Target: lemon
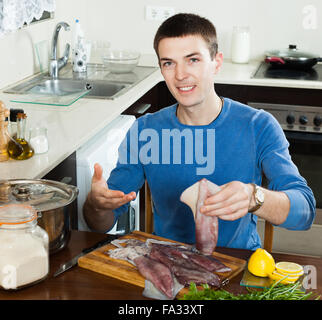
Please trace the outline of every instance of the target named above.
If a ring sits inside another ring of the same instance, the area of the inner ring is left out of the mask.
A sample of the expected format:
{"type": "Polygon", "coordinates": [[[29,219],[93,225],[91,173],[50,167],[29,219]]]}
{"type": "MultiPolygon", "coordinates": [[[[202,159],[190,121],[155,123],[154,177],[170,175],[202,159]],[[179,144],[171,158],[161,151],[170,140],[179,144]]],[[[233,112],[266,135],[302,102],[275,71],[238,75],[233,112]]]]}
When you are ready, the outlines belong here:
{"type": "Polygon", "coordinates": [[[266,251],[265,249],[259,248],[251,255],[251,256],[248,262],[248,269],[253,275],[261,277],[266,277],[270,274],[272,274],[275,269],[275,263],[274,259],[271,254],[266,251]]]}
{"type": "Polygon", "coordinates": [[[272,278],[270,279],[278,281],[281,280],[279,283],[286,284],[293,283],[297,281],[299,277],[300,276],[296,276],[286,275],[282,274],[276,271],[275,271],[270,274],[269,273],[269,278],[272,278]],[[281,279],[284,279],[282,280],[281,279]]]}
{"type": "Polygon", "coordinates": [[[276,271],[280,272],[279,273],[287,275],[287,274],[294,275],[298,276],[303,275],[304,271],[303,267],[300,265],[296,263],[283,261],[284,262],[280,262],[276,263],[276,271]]]}

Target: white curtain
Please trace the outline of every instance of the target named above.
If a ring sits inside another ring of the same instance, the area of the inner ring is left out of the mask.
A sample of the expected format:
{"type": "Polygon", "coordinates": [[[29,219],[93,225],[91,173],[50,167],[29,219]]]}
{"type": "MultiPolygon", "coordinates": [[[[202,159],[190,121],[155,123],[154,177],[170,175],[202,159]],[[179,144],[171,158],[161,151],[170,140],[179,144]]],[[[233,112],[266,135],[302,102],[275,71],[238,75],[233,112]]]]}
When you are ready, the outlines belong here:
{"type": "Polygon", "coordinates": [[[44,11],[53,12],[55,9],[55,0],[0,0],[0,37],[6,33],[16,30],[22,27],[24,23],[29,24],[34,18],[39,19],[42,15],[44,11]]]}

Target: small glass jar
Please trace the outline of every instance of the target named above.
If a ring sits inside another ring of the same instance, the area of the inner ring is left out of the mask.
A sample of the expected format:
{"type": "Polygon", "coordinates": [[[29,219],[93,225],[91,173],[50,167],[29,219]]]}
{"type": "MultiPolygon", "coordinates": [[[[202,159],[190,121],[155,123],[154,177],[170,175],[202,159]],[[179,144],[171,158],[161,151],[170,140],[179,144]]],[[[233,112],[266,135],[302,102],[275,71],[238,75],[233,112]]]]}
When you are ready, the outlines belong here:
{"type": "Polygon", "coordinates": [[[37,225],[37,212],[31,206],[20,204],[8,204],[0,207],[0,286],[4,289],[19,289],[36,283],[46,278],[49,272],[48,235],[46,231],[37,225]]]}
{"type": "Polygon", "coordinates": [[[31,146],[34,150],[35,154],[42,154],[48,152],[49,146],[48,147],[47,129],[44,127],[34,127],[29,130],[29,142],[31,146]]]}

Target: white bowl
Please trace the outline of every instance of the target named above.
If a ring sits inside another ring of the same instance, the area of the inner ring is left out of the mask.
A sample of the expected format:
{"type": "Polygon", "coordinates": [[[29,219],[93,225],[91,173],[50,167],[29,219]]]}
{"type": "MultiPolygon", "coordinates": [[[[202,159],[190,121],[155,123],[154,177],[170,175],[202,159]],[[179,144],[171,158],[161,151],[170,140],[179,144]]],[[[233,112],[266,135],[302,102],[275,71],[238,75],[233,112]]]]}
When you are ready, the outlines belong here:
{"type": "Polygon", "coordinates": [[[139,61],[140,55],[140,53],[134,51],[122,50],[109,50],[104,53],[104,54],[102,58],[104,65],[110,72],[115,73],[128,73],[133,71],[133,70],[137,65],[139,61]]]}

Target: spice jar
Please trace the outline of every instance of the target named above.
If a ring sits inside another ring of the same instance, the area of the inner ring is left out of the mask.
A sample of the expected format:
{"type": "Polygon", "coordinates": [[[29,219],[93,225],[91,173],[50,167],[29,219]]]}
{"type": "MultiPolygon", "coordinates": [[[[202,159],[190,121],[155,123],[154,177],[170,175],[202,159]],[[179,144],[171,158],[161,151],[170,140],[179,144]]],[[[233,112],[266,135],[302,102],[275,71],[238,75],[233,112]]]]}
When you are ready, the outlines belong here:
{"type": "Polygon", "coordinates": [[[8,204],[0,207],[0,286],[5,289],[17,289],[34,284],[42,280],[48,275],[49,269],[48,236],[46,231],[37,225],[37,212],[31,206],[20,204],[8,204]]]}
{"type": "Polygon", "coordinates": [[[31,146],[36,154],[40,154],[45,153],[49,150],[47,135],[47,129],[44,127],[35,127],[30,129],[30,133],[29,140],[31,146]]]}

